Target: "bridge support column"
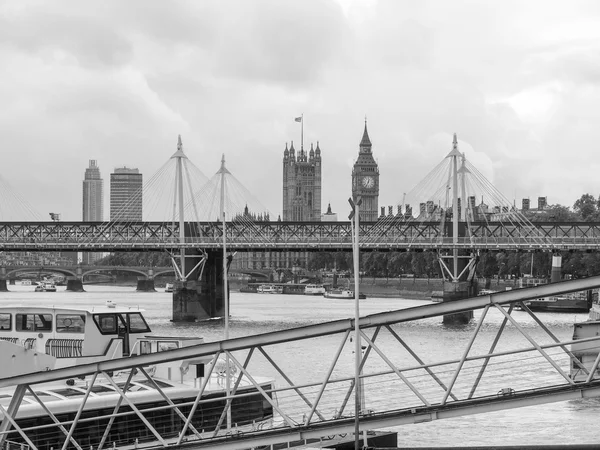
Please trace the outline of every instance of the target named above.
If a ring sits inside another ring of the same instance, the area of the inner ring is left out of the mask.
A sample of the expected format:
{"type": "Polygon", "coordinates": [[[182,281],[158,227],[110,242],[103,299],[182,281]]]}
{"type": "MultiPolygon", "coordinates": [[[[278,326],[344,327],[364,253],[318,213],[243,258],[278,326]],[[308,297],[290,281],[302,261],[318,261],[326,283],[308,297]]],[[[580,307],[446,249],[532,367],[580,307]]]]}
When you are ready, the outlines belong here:
{"type": "MultiPolygon", "coordinates": [[[[449,302],[471,297],[477,296],[476,282],[474,276],[478,257],[473,254],[466,254],[464,251],[460,252],[457,250],[458,255],[443,255],[438,256],[443,273],[444,280],[443,285],[442,302],[449,302]]],[[[473,317],[473,311],[466,311],[444,315],[442,324],[451,326],[468,324],[473,317]]]]}
{"type": "MultiPolygon", "coordinates": [[[[467,281],[463,282],[456,282],[444,281],[443,288],[442,302],[447,302],[454,301],[475,296],[476,295],[474,287],[471,282],[467,281]]],[[[467,311],[458,313],[448,314],[443,316],[443,324],[448,325],[461,325],[469,323],[473,316],[473,311],[467,311]]]]}
{"type": "Polygon", "coordinates": [[[562,262],[562,256],[557,253],[552,255],[551,279],[550,282],[552,283],[561,281],[562,273],[561,274],[562,262]]]}
{"type": "Polygon", "coordinates": [[[81,278],[71,276],[67,277],[66,291],[75,292],[85,292],[83,287],[83,283],[81,279],[81,278]]]}
{"type": "MultiPolygon", "coordinates": [[[[197,321],[224,316],[223,268],[223,254],[219,250],[207,252],[208,256],[203,269],[199,268],[188,276],[188,281],[175,283],[173,295],[173,322],[197,321]]],[[[186,265],[191,268],[201,260],[199,251],[194,251],[198,258],[188,256],[193,250],[187,250],[186,265]]]]}
{"type": "Polygon", "coordinates": [[[8,292],[7,283],[7,279],[4,277],[0,277],[0,292],[8,292]]]}
{"type": "Polygon", "coordinates": [[[144,277],[138,277],[137,284],[137,291],[150,292],[156,292],[154,283],[154,279],[152,279],[144,277]]]}

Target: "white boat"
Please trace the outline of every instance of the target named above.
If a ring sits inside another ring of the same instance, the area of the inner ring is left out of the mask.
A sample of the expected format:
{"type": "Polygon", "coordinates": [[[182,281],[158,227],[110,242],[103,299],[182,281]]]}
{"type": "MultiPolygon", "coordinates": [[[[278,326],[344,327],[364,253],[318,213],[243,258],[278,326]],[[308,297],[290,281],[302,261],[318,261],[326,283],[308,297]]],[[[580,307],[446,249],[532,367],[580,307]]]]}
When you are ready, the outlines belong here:
{"type": "Polygon", "coordinates": [[[258,293],[269,294],[279,294],[283,293],[283,286],[279,286],[271,284],[263,284],[258,287],[257,290],[258,293]]]}
{"type": "Polygon", "coordinates": [[[307,295],[321,295],[325,294],[326,290],[324,286],[320,284],[307,284],[305,287],[304,294],[307,295]]]}
{"type": "MultiPolygon", "coordinates": [[[[340,299],[354,299],[355,295],[353,290],[336,288],[325,292],[324,296],[325,298],[340,299]]],[[[360,299],[365,299],[367,295],[360,293],[359,296],[360,299]]]]}
{"type": "MultiPolygon", "coordinates": [[[[139,411],[152,410],[144,414],[146,422],[165,435],[171,432],[175,438],[185,422],[178,419],[170,405],[179,403],[192,404],[198,395],[202,384],[206,385],[192,422],[196,426],[201,423],[203,432],[216,428],[226,403],[224,376],[233,377],[234,372],[222,359],[206,356],[155,364],[145,368],[144,372],[127,370],[95,378],[90,389],[91,376],[32,385],[32,390],[37,398],[25,395],[14,417],[19,428],[27,430],[27,436],[38,449],[61,448],[65,441],[65,432],[54,421],[49,412],[63,423],[74,420],[80,415],[83,400],[87,422],[76,427],[73,436],[82,448],[97,447],[105,434],[106,442],[113,446],[137,446],[138,441],[152,441],[156,439],[142,419],[124,402],[119,390],[126,386],[127,398],[139,411]],[[120,418],[113,423],[115,412],[120,418]]],[[[159,336],[149,335],[150,330],[141,310],[119,307],[114,304],[108,307],[78,308],[0,307],[0,379],[88,363],[130,356],[156,353],[204,343],[202,338],[159,336]]],[[[241,401],[234,400],[231,412],[232,422],[239,426],[254,426],[273,419],[273,406],[262,396],[257,387],[268,392],[273,388],[273,379],[255,377],[255,385],[242,376],[236,395],[240,395],[241,401]]],[[[16,387],[0,388],[0,404],[8,411],[16,387]]],[[[14,427],[6,436],[6,440],[16,444],[28,444],[14,427]]]]}
{"type": "Polygon", "coordinates": [[[165,286],[165,292],[167,293],[169,293],[173,292],[173,287],[174,289],[173,283],[166,283],[165,286]]]}
{"type": "Polygon", "coordinates": [[[54,283],[49,281],[42,281],[37,284],[35,288],[35,292],[56,292],[56,287],[54,283]]]}

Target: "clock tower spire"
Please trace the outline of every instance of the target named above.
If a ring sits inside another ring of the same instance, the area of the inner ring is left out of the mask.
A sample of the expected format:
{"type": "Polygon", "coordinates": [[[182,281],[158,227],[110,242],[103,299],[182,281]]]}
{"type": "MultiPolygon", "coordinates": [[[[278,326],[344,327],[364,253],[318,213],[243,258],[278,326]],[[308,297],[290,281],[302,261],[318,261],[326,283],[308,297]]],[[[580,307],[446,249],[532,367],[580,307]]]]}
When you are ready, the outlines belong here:
{"type": "Polygon", "coordinates": [[[352,196],[355,201],[359,195],[362,199],[362,206],[360,210],[360,220],[369,222],[377,220],[378,208],[379,182],[379,172],[378,165],[373,156],[372,149],[372,145],[367,128],[367,121],[365,117],[365,124],[362,138],[359,145],[359,154],[352,171],[352,196]]]}

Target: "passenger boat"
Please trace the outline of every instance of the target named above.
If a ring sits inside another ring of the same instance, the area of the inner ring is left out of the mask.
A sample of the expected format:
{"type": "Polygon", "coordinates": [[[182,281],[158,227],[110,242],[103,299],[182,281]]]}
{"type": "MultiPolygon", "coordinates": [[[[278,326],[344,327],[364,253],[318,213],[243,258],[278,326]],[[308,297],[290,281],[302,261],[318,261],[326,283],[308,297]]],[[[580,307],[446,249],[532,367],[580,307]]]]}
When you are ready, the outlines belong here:
{"type": "Polygon", "coordinates": [[[582,291],[556,296],[546,297],[528,301],[525,302],[528,308],[534,311],[561,312],[589,312],[592,305],[592,291],[582,291]]]}
{"type": "Polygon", "coordinates": [[[35,288],[35,292],[56,292],[56,286],[53,282],[47,281],[42,281],[37,284],[35,288]]]}
{"type": "Polygon", "coordinates": [[[257,290],[258,293],[269,294],[279,294],[283,293],[283,286],[279,286],[271,284],[263,284],[258,287],[257,290]]]}
{"type": "MultiPolygon", "coordinates": [[[[354,291],[346,289],[341,289],[335,288],[325,292],[324,296],[325,298],[340,299],[354,299],[355,297],[354,291]]],[[[366,295],[359,292],[359,299],[366,299],[366,295]]]]}
{"type": "Polygon", "coordinates": [[[326,291],[324,286],[320,284],[308,284],[305,286],[304,293],[306,295],[321,295],[325,294],[326,291]]]}
{"type": "Polygon", "coordinates": [[[170,293],[173,292],[174,287],[173,283],[166,283],[165,286],[165,291],[166,293],[170,293]]]}
{"type": "MultiPolygon", "coordinates": [[[[96,448],[104,438],[108,447],[136,446],[141,442],[154,442],[156,438],[148,424],[165,437],[177,437],[185,422],[176,414],[172,404],[180,404],[179,411],[189,414],[203,384],[205,388],[191,422],[197,430],[208,431],[216,429],[226,405],[224,377],[233,377],[234,370],[221,359],[206,356],[156,364],[145,368],[143,372],[127,370],[93,378],[93,386],[90,376],[32,385],[31,393],[24,396],[15,417],[18,428],[27,430],[27,436],[38,449],[62,448],[65,441],[64,429],[55,423],[55,418],[68,428],[67,422],[79,419],[73,435],[81,448],[96,448]],[[144,415],[144,420],[132,410],[131,404],[144,415]],[[127,403],[123,400],[120,390],[126,390],[127,403]]],[[[42,371],[117,358],[157,353],[204,343],[202,338],[152,336],[141,310],[118,307],[113,304],[107,307],[79,308],[0,307],[0,379],[42,371]]],[[[255,384],[243,376],[232,401],[231,420],[238,426],[255,426],[273,419],[273,406],[259,391],[259,387],[271,397],[273,379],[254,377],[255,384]]],[[[8,411],[15,391],[14,387],[0,389],[0,404],[8,411]]],[[[4,439],[17,444],[29,444],[13,426],[4,439]]]]}

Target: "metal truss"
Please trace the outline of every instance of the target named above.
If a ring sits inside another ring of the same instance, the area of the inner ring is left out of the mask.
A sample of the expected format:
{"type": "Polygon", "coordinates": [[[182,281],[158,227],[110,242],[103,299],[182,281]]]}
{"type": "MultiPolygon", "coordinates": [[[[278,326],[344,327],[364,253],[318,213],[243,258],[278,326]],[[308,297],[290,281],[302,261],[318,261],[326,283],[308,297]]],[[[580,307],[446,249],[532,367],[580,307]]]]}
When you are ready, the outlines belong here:
{"type": "MultiPolygon", "coordinates": [[[[548,223],[520,224],[496,222],[474,222],[469,225],[468,237],[459,237],[456,242],[449,236],[448,225],[437,222],[406,222],[398,220],[384,223],[373,222],[360,224],[361,251],[398,251],[447,248],[463,249],[549,251],[572,250],[600,250],[600,223],[548,223]]],[[[148,222],[132,223],[39,222],[33,223],[1,222],[0,227],[0,248],[4,251],[138,251],[175,250],[185,248],[219,249],[222,245],[222,224],[218,222],[187,223],[184,242],[179,239],[179,223],[148,222]]],[[[349,222],[259,222],[234,221],[226,223],[227,247],[233,251],[319,251],[350,250],[352,230],[349,222]]]]}
{"type": "MultiPolygon", "coordinates": [[[[361,431],[577,398],[600,395],[600,381],[597,377],[600,357],[586,367],[570,349],[573,340],[558,337],[525,304],[528,299],[600,287],[600,277],[592,277],[366,316],[359,319],[359,331],[363,344],[358,377],[364,398],[358,419],[354,414],[353,394],[356,388],[352,362],[354,319],[346,319],[276,332],[199,345],[160,353],[108,361],[0,380],[0,388],[15,387],[9,407],[1,406],[0,447],[4,441],[21,442],[36,450],[34,435],[42,430],[57,436],[62,450],[69,448],[84,449],[86,443],[81,441],[82,432],[101,419],[107,421],[101,440],[94,448],[121,447],[175,447],[240,449],[300,440],[321,440],[354,432],[357,419],[361,431]],[[228,396],[222,397],[217,419],[209,429],[192,419],[197,408],[208,408],[211,401],[203,394],[217,364],[212,364],[200,383],[196,398],[181,402],[173,401],[151,377],[150,372],[156,363],[172,361],[189,361],[208,356],[216,357],[226,356],[231,364],[224,374],[230,378],[232,388],[228,396]],[[48,404],[41,404],[52,423],[21,426],[19,412],[25,397],[41,403],[37,393],[42,383],[84,377],[89,380],[82,389],[82,400],[73,419],[61,420],[48,404]],[[469,310],[480,310],[476,323],[461,331],[469,333],[460,346],[445,338],[441,328],[438,346],[442,348],[441,357],[431,361],[431,349],[422,346],[418,331],[420,321],[469,310]],[[252,385],[274,412],[273,420],[266,423],[226,427],[227,408],[243,395],[239,388],[241,380],[252,385]],[[94,382],[101,379],[119,394],[118,403],[104,416],[86,416],[86,404],[92,396],[94,382]],[[143,424],[145,439],[114,443],[108,437],[117,419],[133,415],[143,424]],[[137,405],[129,388],[137,371],[161,394],[163,404],[144,407],[137,405]],[[155,426],[151,419],[160,411],[167,411],[183,425],[176,429],[155,426]],[[293,360],[294,348],[300,344],[315,349],[307,361],[293,360]],[[258,380],[266,372],[275,374],[276,384],[269,388],[258,380]],[[583,381],[576,381],[569,375],[572,367],[584,374],[583,381]]],[[[588,348],[600,348],[600,336],[582,339],[588,348]]]]}

